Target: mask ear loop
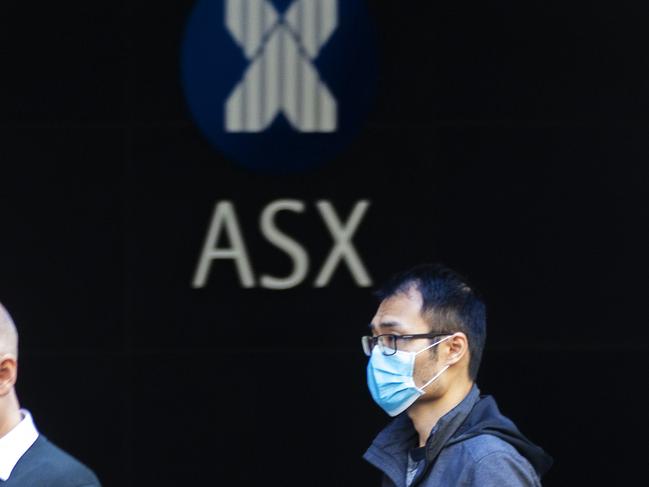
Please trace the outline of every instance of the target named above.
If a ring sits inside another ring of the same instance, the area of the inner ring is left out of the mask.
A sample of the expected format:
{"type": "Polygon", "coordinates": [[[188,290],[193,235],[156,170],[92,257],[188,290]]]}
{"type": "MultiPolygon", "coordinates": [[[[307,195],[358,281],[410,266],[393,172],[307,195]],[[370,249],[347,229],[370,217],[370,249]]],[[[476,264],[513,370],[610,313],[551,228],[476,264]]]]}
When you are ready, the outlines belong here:
{"type": "Polygon", "coordinates": [[[423,352],[453,337],[455,334],[451,335],[450,335],[430,345],[415,353],[415,355],[419,355],[418,354],[423,352]]]}
{"type": "MultiPolygon", "coordinates": [[[[427,382],[422,386],[418,389],[423,393],[425,393],[424,389],[439,377],[443,373],[448,369],[450,365],[446,365],[436,374],[427,382]]],[[[414,355],[416,355],[437,345],[448,339],[453,337],[455,335],[451,335],[442,339],[419,351],[414,355]]]]}
{"type": "Polygon", "coordinates": [[[421,387],[419,388],[422,392],[426,392],[424,391],[423,390],[435,380],[443,373],[449,368],[449,365],[445,365],[447,366],[444,366],[440,372],[439,372],[431,379],[425,384],[421,387]]]}

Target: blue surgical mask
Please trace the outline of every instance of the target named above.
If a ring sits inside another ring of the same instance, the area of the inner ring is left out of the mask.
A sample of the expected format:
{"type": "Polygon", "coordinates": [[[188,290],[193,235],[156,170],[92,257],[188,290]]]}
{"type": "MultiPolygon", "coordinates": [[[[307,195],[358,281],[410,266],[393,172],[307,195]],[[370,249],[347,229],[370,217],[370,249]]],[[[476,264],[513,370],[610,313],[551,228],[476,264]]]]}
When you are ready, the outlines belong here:
{"type": "Polygon", "coordinates": [[[424,389],[439,377],[450,366],[446,366],[421,387],[416,387],[413,376],[415,360],[417,355],[439,344],[453,336],[453,334],[428,346],[417,352],[410,352],[397,350],[393,355],[387,356],[382,353],[378,345],[373,348],[367,368],[367,379],[370,392],[375,402],[391,416],[395,416],[404,411],[425,393],[424,389]]]}

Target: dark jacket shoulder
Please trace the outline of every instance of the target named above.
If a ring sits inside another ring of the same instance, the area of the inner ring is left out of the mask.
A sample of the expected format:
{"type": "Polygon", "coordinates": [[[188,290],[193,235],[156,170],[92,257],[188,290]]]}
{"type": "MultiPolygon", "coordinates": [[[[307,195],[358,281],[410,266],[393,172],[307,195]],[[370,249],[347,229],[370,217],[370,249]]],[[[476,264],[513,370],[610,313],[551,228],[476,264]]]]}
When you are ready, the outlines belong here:
{"type": "Polygon", "coordinates": [[[100,487],[100,483],[96,476],[89,468],[69,454],[51,442],[43,435],[39,435],[37,439],[19,460],[9,478],[3,485],[7,487],[16,486],[62,487],[100,487]]]}
{"type": "MultiPolygon", "coordinates": [[[[544,451],[521,434],[512,421],[501,414],[492,396],[480,396],[478,388],[474,385],[464,400],[438,421],[426,443],[425,463],[413,479],[412,486],[444,485],[509,486],[538,486],[540,477],[550,468],[552,460],[544,451]]],[[[377,437],[363,457],[384,473],[384,485],[405,486],[409,451],[416,443],[416,433],[408,415],[402,414],[386,427],[377,437]]]]}

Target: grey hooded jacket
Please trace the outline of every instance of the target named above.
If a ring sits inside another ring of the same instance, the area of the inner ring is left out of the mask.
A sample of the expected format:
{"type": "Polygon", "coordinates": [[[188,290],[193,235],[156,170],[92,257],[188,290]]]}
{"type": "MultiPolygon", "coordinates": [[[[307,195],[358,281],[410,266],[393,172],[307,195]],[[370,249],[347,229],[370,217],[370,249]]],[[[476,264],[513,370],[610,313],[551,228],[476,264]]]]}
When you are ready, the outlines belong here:
{"type": "Polygon", "coordinates": [[[379,434],[363,457],[383,472],[383,487],[479,486],[484,487],[536,487],[541,485],[540,478],[551,466],[552,460],[543,450],[526,439],[511,421],[500,413],[492,396],[481,396],[475,384],[463,401],[441,418],[431,432],[425,447],[425,457],[414,473],[411,468],[410,452],[416,444],[417,434],[407,413],[400,414],[379,434]]]}

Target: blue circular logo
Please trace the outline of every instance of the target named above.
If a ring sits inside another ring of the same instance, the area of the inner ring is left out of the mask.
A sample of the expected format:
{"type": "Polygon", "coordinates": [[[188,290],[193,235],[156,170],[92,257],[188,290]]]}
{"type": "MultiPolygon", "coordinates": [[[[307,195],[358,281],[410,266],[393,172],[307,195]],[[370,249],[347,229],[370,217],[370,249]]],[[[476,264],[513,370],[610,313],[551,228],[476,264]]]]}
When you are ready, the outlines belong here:
{"type": "Polygon", "coordinates": [[[189,18],[182,50],[182,69],[183,87],[189,108],[198,126],[211,143],[229,158],[251,169],[271,171],[296,171],[311,168],[334,157],[354,138],[360,129],[374,97],[377,77],[377,60],[375,31],[363,0],[199,0],[189,18]]]}

